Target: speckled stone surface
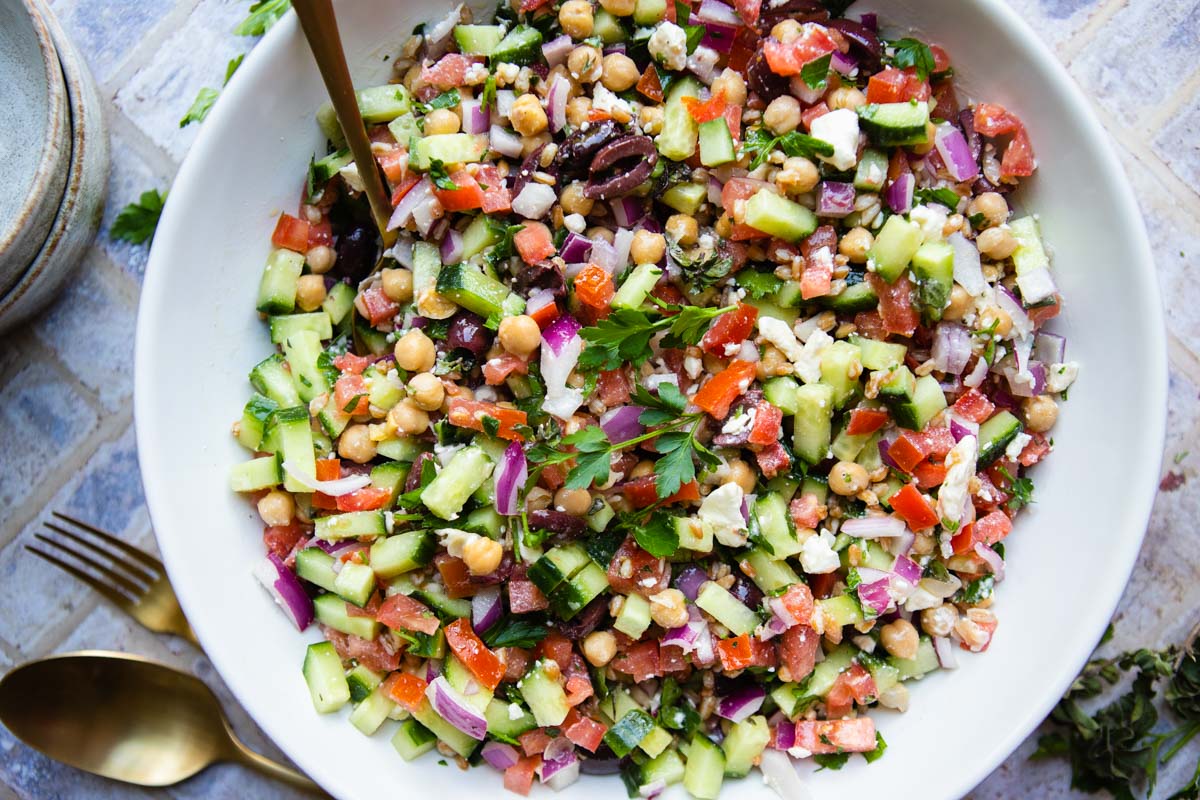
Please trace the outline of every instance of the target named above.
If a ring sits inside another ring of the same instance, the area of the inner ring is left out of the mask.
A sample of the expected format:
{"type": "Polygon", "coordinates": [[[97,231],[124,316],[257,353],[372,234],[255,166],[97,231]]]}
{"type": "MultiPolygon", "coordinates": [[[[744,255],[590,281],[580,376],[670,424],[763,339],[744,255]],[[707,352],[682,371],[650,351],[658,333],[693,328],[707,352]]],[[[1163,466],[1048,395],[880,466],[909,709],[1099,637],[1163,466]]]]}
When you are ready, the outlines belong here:
{"type": "MultiPolygon", "coordinates": [[[[220,693],[238,731],[254,749],[281,757],[230,698],[207,660],[182,641],[150,635],[117,613],[94,594],[22,551],[51,507],[79,513],[138,545],[155,548],[142,494],[132,427],[132,335],[146,249],[108,240],[107,233],[118,210],[148,188],[167,188],[196,132],[177,123],[201,86],[220,86],[227,60],[255,44],[230,32],[250,0],[50,0],[61,21],[86,56],[107,102],[112,134],[112,169],[103,228],[77,278],[41,316],[0,345],[0,582],[0,670],[41,654],[84,648],[117,649],[147,654],[196,672],[220,693]]],[[[1116,142],[1148,225],[1166,305],[1171,367],[1168,434],[1162,485],[1141,557],[1118,611],[1115,647],[1158,646],[1180,639],[1200,616],[1200,539],[1193,533],[1200,504],[1200,292],[1191,267],[1200,249],[1200,2],[1194,0],[1010,0],[1061,58],[1086,92],[1116,142]]],[[[300,798],[238,767],[220,766],[174,788],[152,793],[84,775],[29,751],[0,726],[0,798],[300,798]]],[[[1075,797],[1063,763],[1030,761],[1032,738],[971,794],[974,799],[1075,797]]],[[[1194,750],[1176,759],[1159,779],[1165,797],[1196,764],[1194,750]]]]}

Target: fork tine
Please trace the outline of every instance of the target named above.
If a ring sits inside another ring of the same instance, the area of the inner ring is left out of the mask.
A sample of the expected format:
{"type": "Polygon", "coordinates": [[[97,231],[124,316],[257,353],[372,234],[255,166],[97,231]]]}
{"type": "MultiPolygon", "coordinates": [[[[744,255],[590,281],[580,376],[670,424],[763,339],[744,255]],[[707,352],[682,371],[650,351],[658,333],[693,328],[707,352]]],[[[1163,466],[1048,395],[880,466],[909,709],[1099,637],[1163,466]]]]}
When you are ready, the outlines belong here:
{"type": "Polygon", "coordinates": [[[132,605],[132,601],[127,597],[101,582],[91,575],[52,555],[26,544],[25,549],[76,578],[96,591],[120,608],[128,612],[132,605]]]}
{"type": "Polygon", "coordinates": [[[40,534],[35,534],[35,538],[48,545],[70,555],[99,572],[138,598],[145,593],[146,589],[85,554],[69,546],[50,537],[40,534]]]}
{"type": "Polygon", "coordinates": [[[123,541],[116,537],[89,524],[57,511],[52,511],[52,515],[63,521],[77,526],[116,547],[145,565],[165,575],[165,568],[161,561],[140,549],[123,541]]]}
{"type": "Polygon", "coordinates": [[[134,577],[148,584],[153,582],[157,578],[133,564],[126,558],[118,553],[114,553],[93,541],[86,539],[51,522],[46,522],[45,527],[84,546],[90,552],[105,557],[134,577]]]}

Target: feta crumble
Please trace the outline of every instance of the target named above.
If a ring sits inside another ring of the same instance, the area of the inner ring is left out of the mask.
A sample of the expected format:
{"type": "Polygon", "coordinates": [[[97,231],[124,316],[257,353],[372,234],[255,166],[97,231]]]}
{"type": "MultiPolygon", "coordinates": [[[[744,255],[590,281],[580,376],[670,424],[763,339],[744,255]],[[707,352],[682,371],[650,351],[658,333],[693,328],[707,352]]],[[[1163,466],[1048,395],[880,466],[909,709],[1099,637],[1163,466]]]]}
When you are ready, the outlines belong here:
{"type": "Polygon", "coordinates": [[[676,70],[682,70],[687,66],[686,35],[681,27],[669,21],[663,21],[659,25],[647,43],[648,50],[653,58],[669,69],[676,70]]]}

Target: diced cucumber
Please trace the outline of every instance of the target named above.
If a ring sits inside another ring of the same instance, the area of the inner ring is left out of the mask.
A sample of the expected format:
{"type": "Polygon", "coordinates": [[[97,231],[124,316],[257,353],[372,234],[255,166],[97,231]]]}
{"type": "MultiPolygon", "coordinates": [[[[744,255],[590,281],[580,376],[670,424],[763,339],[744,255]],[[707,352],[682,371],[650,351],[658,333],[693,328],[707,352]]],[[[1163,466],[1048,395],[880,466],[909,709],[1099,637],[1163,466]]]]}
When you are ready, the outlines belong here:
{"type": "Polygon", "coordinates": [[[291,377],[301,400],[306,404],[317,396],[329,392],[336,377],[336,372],[327,358],[321,359],[324,354],[319,335],[311,330],[296,330],[283,343],[283,351],[291,371],[291,377]]]}
{"type": "Polygon", "coordinates": [[[329,393],[324,404],[315,417],[326,434],[331,437],[338,437],[350,423],[352,417],[338,406],[335,393],[329,393]]]}
{"type": "Polygon", "coordinates": [[[825,659],[816,666],[804,685],[804,697],[824,698],[833,686],[838,676],[852,664],[857,653],[857,649],[849,645],[843,644],[830,653],[826,654],[825,659]]]}
{"type": "Polygon", "coordinates": [[[360,617],[350,616],[346,609],[346,601],[334,594],[319,595],[314,601],[315,615],[317,621],[343,633],[354,635],[370,640],[375,639],[380,629],[380,624],[370,617],[360,617]]]}
{"type": "Polygon", "coordinates": [[[952,246],[944,241],[935,241],[922,244],[912,258],[912,271],[917,284],[917,298],[925,313],[927,320],[936,321],[941,319],[943,309],[948,305],[954,282],[953,277],[954,251],[952,246]]]}
{"type": "Polygon", "coordinates": [[[302,671],[310,692],[315,710],[319,713],[330,713],[341,708],[350,701],[350,692],[340,658],[330,641],[311,644],[307,648],[302,671]]]}
{"type": "Polygon", "coordinates": [[[908,102],[864,105],[857,109],[861,128],[875,145],[885,148],[928,143],[929,108],[927,103],[912,100],[908,102]]]}
{"type": "Polygon", "coordinates": [[[904,681],[920,677],[939,668],[939,664],[932,641],[927,637],[922,637],[919,643],[917,654],[911,659],[900,659],[893,656],[888,659],[890,665],[896,669],[898,680],[904,681]]]}
{"type": "Polygon", "coordinates": [[[779,493],[768,492],[759,496],[754,503],[754,510],[762,537],[772,549],[774,559],[781,560],[801,553],[802,547],[791,528],[791,522],[786,501],[779,493]]]}
{"type": "MultiPolygon", "coordinates": [[[[685,77],[675,81],[671,86],[665,100],[662,132],[656,137],[656,145],[661,155],[676,161],[683,161],[692,156],[696,149],[698,136],[698,125],[682,101],[684,97],[700,97],[701,84],[693,78],[685,77]]],[[[665,0],[638,0],[635,10],[635,21],[641,25],[651,25],[665,14],[665,0]],[[638,20],[637,8],[642,8],[647,21],[638,20]]]]}
{"type": "Polygon", "coordinates": [[[421,136],[422,132],[414,115],[410,112],[398,116],[388,123],[388,128],[397,142],[405,146],[409,146],[411,141],[421,136]]]}
{"type": "Polygon", "coordinates": [[[799,698],[798,694],[801,688],[800,684],[789,682],[775,687],[769,694],[770,698],[774,701],[784,715],[793,719],[797,716],[797,709],[799,698]]]}
{"type": "Polygon", "coordinates": [[[834,438],[830,448],[833,457],[840,461],[855,461],[867,442],[875,435],[872,433],[853,435],[847,433],[844,427],[834,438]]]}
{"type": "Polygon", "coordinates": [[[713,527],[701,525],[698,519],[682,516],[675,519],[675,525],[680,547],[694,552],[705,553],[711,552],[713,548],[713,527]]]}
{"type": "Polygon", "coordinates": [[[372,693],[382,682],[383,676],[368,667],[360,664],[353,668],[346,676],[349,687],[352,702],[359,703],[372,693]]]}
{"type": "Polygon", "coordinates": [[[642,740],[637,747],[648,756],[653,758],[663,753],[673,743],[673,737],[668,731],[661,727],[656,725],[642,740]]]}
{"type": "Polygon", "coordinates": [[[800,282],[793,280],[789,280],[783,282],[778,292],[774,298],[779,305],[785,307],[798,307],[804,303],[802,288],[800,282]]]}
{"type": "Polygon", "coordinates": [[[413,714],[413,718],[463,758],[469,758],[478,746],[479,742],[467,734],[456,728],[440,716],[433,708],[431,703],[424,700],[413,714]]]}
{"type": "Polygon", "coordinates": [[[1018,434],[1022,432],[1023,426],[1019,419],[1007,410],[1001,410],[980,425],[978,436],[979,449],[978,454],[978,466],[982,468],[998,458],[1018,434]]]}
{"type": "Polygon", "coordinates": [[[620,611],[613,626],[617,630],[635,640],[639,639],[651,624],[650,607],[649,602],[639,594],[632,594],[625,597],[620,611]]]}
{"type": "Polygon", "coordinates": [[[696,605],[709,614],[731,631],[735,636],[752,633],[759,624],[759,618],[754,612],[716,582],[708,581],[701,588],[696,600],[696,605]]]}
{"type": "Polygon", "coordinates": [[[377,688],[370,695],[359,703],[349,717],[350,723],[363,734],[369,736],[373,735],[388,717],[396,705],[381,688],[377,688]]]}
{"type": "Polygon", "coordinates": [[[862,279],[861,273],[852,272],[847,277],[847,285],[840,293],[824,298],[826,306],[836,311],[849,312],[868,311],[876,308],[878,304],[878,297],[875,291],[869,283],[862,279]],[[852,279],[858,279],[857,283],[851,282],[852,279]]]}
{"type": "Polygon", "coordinates": [[[732,137],[728,125],[724,117],[718,117],[698,125],[698,134],[701,163],[705,166],[711,167],[730,162],[736,160],[736,154],[732,137]]]}
{"type": "Polygon", "coordinates": [[[506,519],[496,512],[494,507],[490,505],[471,511],[462,525],[462,529],[481,534],[493,539],[499,539],[506,519]]]}
{"type": "Polygon", "coordinates": [[[325,541],[333,541],[354,538],[381,536],[386,535],[386,525],[383,512],[375,510],[332,514],[315,520],[315,537],[325,541]]]}
{"type": "Polygon", "coordinates": [[[589,511],[587,517],[588,526],[593,532],[600,533],[606,530],[609,523],[616,516],[616,512],[606,499],[599,497],[599,502],[594,501],[593,506],[589,511]]]}
{"type": "Polygon", "coordinates": [[[556,726],[561,724],[571,709],[559,680],[548,676],[544,662],[539,662],[518,682],[518,687],[538,726],[556,726]]]}
{"type": "Polygon", "coordinates": [[[812,234],[818,226],[817,218],[811,210],[765,188],[760,190],[746,202],[745,213],[745,224],[789,242],[796,242],[812,234]]]}
{"type": "Polygon", "coordinates": [[[636,24],[643,26],[651,26],[665,18],[666,11],[666,0],[636,0],[633,17],[636,24]]]}
{"type": "Polygon", "coordinates": [[[510,313],[519,314],[524,308],[524,301],[514,295],[506,286],[496,279],[486,275],[480,270],[465,263],[451,266],[443,266],[438,277],[436,288],[438,293],[465,308],[487,318],[493,315],[501,315],[511,309],[510,313]],[[517,302],[510,303],[510,297],[517,302]]]}
{"type": "Polygon", "coordinates": [[[831,621],[837,626],[853,625],[862,623],[864,619],[861,608],[854,598],[847,594],[843,594],[832,597],[821,599],[816,601],[826,616],[827,620],[831,621]]]}
{"type": "Polygon", "coordinates": [[[376,443],[377,455],[397,461],[412,463],[425,449],[419,441],[408,437],[393,437],[376,443]]]}
{"type": "Polygon", "coordinates": [[[866,192],[878,192],[882,190],[886,182],[888,170],[888,156],[884,151],[876,149],[866,149],[859,161],[854,180],[855,189],[866,192]]]}
{"type": "Polygon", "coordinates": [[[278,248],[271,251],[261,279],[256,307],[259,312],[270,314],[289,314],[294,310],[298,280],[302,272],[305,258],[303,254],[289,250],[278,248]]]}
{"type": "Polygon", "coordinates": [[[328,292],[326,298],[322,304],[322,309],[329,318],[333,325],[339,325],[351,311],[356,294],[354,289],[347,283],[337,282],[328,292]]]}
{"type": "Polygon", "coordinates": [[[758,587],[765,592],[772,592],[783,589],[801,580],[787,561],[768,555],[764,549],[755,548],[745,552],[742,557],[744,565],[742,569],[747,572],[758,587]]]}
{"type": "Polygon", "coordinates": [[[449,684],[462,695],[465,701],[481,713],[485,711],[493,698],[493,692],[485,687],[478,684],[473,675],[461,661],[453,655],[448,655],[443,662],[443,672],[449,684]],[[472,693],[468,694],[469,689],[472,693]]]}
{"type": "Polygon", "coordinates": [[[438,160],[447,165],[482,161],[489,148],[488,137],[483,134],[452,133],[454,134],[436,134],[423,137],[417,140],[410,163],[414,169],[428,170],[433,160],[438,160]]]}
{"type": "Polygon", "coordinates": [[[865,338],[856,334],[852,334],[849,341],[859,347],[863,368],[870,370],[884,370],[903,364],[908,350],[905,345],[865,338]]]}
{"type": "Polygon", "coordinates": [[[944,393],[939,383],[931,376],[924,376],[915,380],[910,400],[896,400],[880,391],[880,397],[888,403],[893,417],[899,426],[916,431],[922,430],[929,421],[947,406],[944,393]]]}
{"type": "Polygon", "coordinates": [[[760,715],[755,715],[734,724],[721,744],[725,759],[725,775],[729,777],[746,777],[767,746],[770,736],[766,718],[760,715]]]}
{"type": "Polygon", "coordinates": [[[794,418],[793,448],[796,455],[811,465],[821,462],[827,457],[832,435],[832,421],[834,389],[830,386],[820,383],[802,385],[798,390],[799,409],[794,418]]]}
{"type": "MultiPolygon", "coordinates": [[[[313,161],[310,165],[310,185],[314,190],[322,186],[341,170],[353,162],[353,154],[347,149],[341,149],[313,161]]],[[[339,138],[343,135],[339,126],[336,132],[339,138]]],[[[328,136],[332,140],[338,141],[332,136],[328,136]]],[[[334,126],[338,125],[334,120],[334,126]]]]}
{"type": "Polygon", "coordinates": [[[664,204],[685,215],[694,215],[707,198],[707,190],[705,186],[696,183],[687,182],[674,185],[661,195],[660,199],[664,204]]]}
{"type": "Polygon", "coordinates": [[[887,219],[868,253],[868,267],[881,277],[890,283],[894,283],[908,266],[923,241],[923,234],[919,225],[908,221],[899,215],[893,215],[887,219]]]}
{"type": "Polygon", "coordinates": [[[531,64],[541,56],[542,34],[535,28],[523,25],[518,25],[511,30],[495,47],[492,51],[491,56],[494,63],[506,62],[521,65],[531,64]]]}
{"type": "Polygon", "coordinates": [[[666,750],[642,765],[640,769],[640,786],[650,786],[658,782],[670,786],[682,781],[685,773],[685,767],[683,759],[676,750],[666,750]]]}
{"type": "MultiPolygon", "coordinates": [[[[355,315],[353,319],[353,334],[362,344],[370,354],[380,356],[390,353],[393,349],[387,334],[372,327],[365,318],[355,315]]],[[[435,318],[428,313],[422,312],[424,316],[435,318]]],[[[456,307],[448,303],[451,309],[451,314],[456,307]]]]}
{"type": "Polygon", "coordinates": [[[590,561],[567,582],[548,596],[551,611],[564,620],[570,620],[589,603],[609,588],[606,571],[596,563],[590,561]]]}
{"type": "Polygon", "coordinates": [[[653,719],[644,711],[639,708],[633,708],[626,713],[604,734],[604,743],[619,757],[623,758],[633,751],[656,726],[653,719]]]}
{"type": "Polygon", "coordinates": [[[699,800],[714,800],[718,797],[725,772],[725,756],[721,749],[698,731],[693,736],[689,748],[683,783],[688,793],[699,800]]]}
{"type": "Polygon", "coordinates": [[[769,317],[781,320],[791,326],[799,319],[799,311],[795,308],[785,308],[768,299],[755,299],[750,296],[741,301],[753,306],[758,310],[758,318],[769,317]]]}
{"type": "Polygon", "coordinates": [[[591,560],[583,546],[576,543],[564,546],[553,548],[528,567],[527,576],[542,592],[548,595],[584,568],[591,560]]]}
{"type": "Polygon", "coordinates": [[[1040,269],[1049,269],[1050,261],[1043,244],[1037,220],[1032,215],[1013,220],[1008,224],[1010,232],[1018,243],[1017,249],[1013,252],[1012,257],[1016,275],[1021,276],[1040,269]]]}
{"type": "Polygon", "coordinates": [[[885,571],[890,571],[896,557],[889,553],[876,541],[867,540],[860,546],[863,551],[861,565],[874,569],[879,569],[885,571]]]}
{"type": "Polygon", "coordinates": [[[329,315],[323,311],[299,314],[279,315],[270,317],[269,322],[271,341],[275,344],[282,344],[290,334],[301,330],[310,331],[318,334],[318,339],[325,340],[332,338],[332,324],[329,315]]]}
{"type": "Polygon", "coordinates": [[[764,395],[767,401],[781,409],[785,415],[794,415],[798,410],[798,396],[799,384],[794,378],[783,376],[768,379],[763,386],[764,395]]]}
{"type": "Polygon", "coordinates": [[[348,602],[360,607],[364,606],[375,589],[376,583],[375,573],[370,566],[352,561],[348,561],[343,564],[334,581],[334,592],[340,597],[348,602]]]}
{"type": "Polygon", "coordinates": [[[514,740],[521,735],[537,727],[536,721],[530,712],[515,704],[493,698],[485,710],[488,733],[496,737],[503,737],[514,740]],[[515,705],[520,712],[515,720],[511,711],[515,705]]]}
{"type": "Polygon", "coordinates": [[[295,557],[295,569],[297,576],[329,592],[334,592],[337,573],[333,570],[334,557],[314,545],[303,549],[295,557]]]}
{"type": "Polygon", "coordinates": [[[257,458],[235,465],[230,474],[230,481],[231,489],[236,492],[251,492],[270,488],[279,484],[283,479],[278,457],[274,455],[257,458]]]}
{"type": "Polygon", "coordinates": [[[363,120],[368,123],[385,123],[410,110],[411,102],[407,89],[402,84],[387,84],[379,86],[371,87],[355,91],[356,97],[363,120]]]}
{"type": "Polygon", "coordinates": [[[462,257],[464,261],[470,259],[488,247],[497,243],[500,237],[489,216],[484,214],[477,215],[463,232],[463,252],[462,257]]]}
{"type": "MultiPolygon", "coordinates": [[[[291,408],[281,409],[272,414],[271,423],[276,429],[280,444],[279,452],[283,459],[299,471],[310,476],[315,474],[315,455],[312,430],[309,423],[308,411],[303,405],[291,408]]],[[[294,478],[285,470],[284,487],[290,492],[311,492],[311,489],[294,478]]]]}
{"type": "Polygon", "coordinates": [[[469,618],[471,614],[471,604],[469,598],[451,598],[441,584],[427,581],[419,590],[415,590],[411,593],[414,598],[423,602],[428,606],[444,621],[462,618],[469,618]]]}
{"type": "Polygon", "coordinates": [[[454,37],[461,53],[465,55],[490,56],[504,37],[506,29],[501,25],[457,25],[454,30],[454,37]]]}
{"type": "Polygon", "coordinates": [[[861,373],[861,352],[858,347],[844,340],[838,340],[829,345],[821,354],[820,361],[821,383],[832,387],[834,391],[832,400],[835,407],[840,408],[859,392],[859,380],[855,376],[861,373]]]}
{"type": "MultiPolygon", "coordinates": [[[[236,438],[240,444],[252,451],[257,451],[261,444],[267,420],[271,413],[278,409],[278,404],[274,401],[255,392],[245,406],[237,430],[236,438]]],[[[293,404],[299,404],[299,399],[297,395],[293,404]]],[[[290,386],[290,378],[287,385],[290,386]]]]}
{"type": "Polygon", "coordinates": [[[438,737],[414,719],[406,719],[401,722],[391,741],[392,746],[405,761],[412,761],[433,749],[438,737]]]}
{"type": "Polygon", "coordinates": [[[860,465],[870,474],[878,470],[882,465],[882,457],[879,449],[878,444],[882,436],[882,432],[875,432],[864,444],[855,460],[860,465]]]}
{"type": "Polygon", "coordinates": [[[654,264],[643,264],[636,267],[626,278],[612,299],[611,304],[612,308],[637,309],[642,305],[662,274],[662,270],[654,264]]]}
{"type": "Polygon", "coordinates": [[[595,10],[593,25],[593,35],[599,37],[603,44],[614,44],[625,40],[625,33],[618,19],[602,7],[595,10]]]}
{"type": "Polygon", "coordinates": [[[434,515],[447,520],[455,519],[466,501],[491,475],[494,466],[492,461],[479,446],[471,446],[456,452],[449,462],[421,494],[421,501],[434,515]]]}
{"type": "Polygon", "coordinates": [[[899,673],[897,669],[889,664],[883,664],[872,661],[868,668],[875,682],[876,692],[876,696],[880,695],[899,684],[899,673]]]}

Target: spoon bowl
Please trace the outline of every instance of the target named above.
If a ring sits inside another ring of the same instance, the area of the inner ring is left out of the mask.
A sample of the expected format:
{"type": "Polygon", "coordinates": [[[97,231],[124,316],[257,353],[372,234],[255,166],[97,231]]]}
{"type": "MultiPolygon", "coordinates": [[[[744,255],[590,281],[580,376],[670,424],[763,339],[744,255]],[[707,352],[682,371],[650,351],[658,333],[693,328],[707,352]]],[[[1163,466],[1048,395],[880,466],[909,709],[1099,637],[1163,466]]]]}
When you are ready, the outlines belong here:
{"type": "Polygon", "coordinates": [[[19,666],[0,679],[0,722],[28,745],[57,760],[87,772],[138,785],[159,787],[181,782],[216,762],[233,761],[250,766],[302,789],[314,790],[318,787],[302,775],[250,751],[236,738],[214,693],[199,679],[161,663],[125,653],[89,651],[51,656],[19,666]]]}

